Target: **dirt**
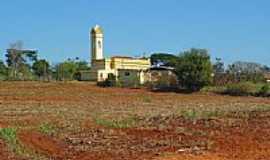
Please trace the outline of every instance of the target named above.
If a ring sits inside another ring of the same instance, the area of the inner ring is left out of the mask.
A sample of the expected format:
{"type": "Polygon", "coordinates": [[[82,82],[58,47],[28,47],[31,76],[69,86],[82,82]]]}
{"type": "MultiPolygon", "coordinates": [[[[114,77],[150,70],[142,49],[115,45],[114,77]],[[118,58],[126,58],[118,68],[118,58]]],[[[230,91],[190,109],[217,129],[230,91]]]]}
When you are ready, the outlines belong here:
{"type": "Polygon", "coordinates": [[[16,157],[13,153],[9,151],[7,145],[6,147],[6,143],[2,140],[0,138],[0,160],[23,160],[22,158],[16,157]]]}
{"type": "MultiPolygon", "coordinates": [[[[207,131],[209,135],[203,136],[193,136],[176,133],[175,130],[162,131],[156,130],[130,129],[113,129],[107,132],[112,132],[108,135],[105,130],[102,134],[103,139],[98,140],[89,135],[85,137],[77,137],[77,140],[81,140],[77,144],[73,143],[73,146],[66,142],[58,142],[49,137],[44,136],[39,133],[26,133],[19,135],[22,142],[31,148],[56,159],[65,159],[68,157],[75,160],[80,159],[84,160],[89,159],[143,159],[172,160],[176,159],[207,160],[223,160],[262,159],[267,159],[270,155],[270,136],[269,127],[258,133],[257,129],[263,126],[257,125],[255,129],[253,125],[254,122],[249,122],[249,124],[240,128],[222,128],[222,130],[209,130],[207,131]],[[191,143],[200,142],[207,139],[212,139],[214,143],[213,147],[207,149],[206,146],[199,146],[199,144],[192,146],[191,143]],[[76,150],[76,146],[82,146],[88,143],[91,151],[80,152],[76,150]],[[175,156],[161,156],[163,153],[175,153],[175,156]],[[102,144],[91,144],[88,142],[94,142],[95,140],[102,144]],[[170,144],[166,144],[166,140],[170,140],[170,144]],[[111,136],[108,140],[106,136],[111,136]]],[[[205,128],[204,124],[189,126],[189,128],[205,128]]]]}
{"type": "MultiPolygon", "coordinates": [[[[270,98],[242,97],[232,97],[213,94],[195,93],[191,94],[171,93],[154,93],[141,89],[100,88],[90,83],[47,83],[25,82],[2,82],[0,86],[0,128],[13,127],[18,128],[18,138],[25,147],[51,159],[90,160],[98,159],[113,160],[131,160],[135,159],[142,160],[226,160],[267,160],[270,156],[270,109],[270,98]],[[137,123],[126,128],[115,128],[96,124],[95,119],[110,120],[128,119],[135,117],[137,123]],[[198,112],[205,111],[209,112],[216,111],[223,113],[220,117],[206,117],[206,119],[195,117],[186,118],[179,113],[193,110],[198,112]],[[46,135],[39,130],[40,124],[48,123],[55,127],[55,132],[46,135]]],[[[0,139],[0,157],[6,159],[16,159],[8,149],[7,143],[0,139]]]]}
{"type": "Polygon", "coordinates": [[[20,132],[18,136],[23,145],[27,146],[27,147],[40,153],[45,154],[49,157],[51,157],[57,159],[62,159],[66,156],[67,150],[67,146],[49,137],[37,132],[20,132]]]}
{"type": "Polygon", "coordinates": [[[9,127],[7,126],[9,125],[5,122],[1,122],[0,120],[0,129],[5,128],[9,127]]]}

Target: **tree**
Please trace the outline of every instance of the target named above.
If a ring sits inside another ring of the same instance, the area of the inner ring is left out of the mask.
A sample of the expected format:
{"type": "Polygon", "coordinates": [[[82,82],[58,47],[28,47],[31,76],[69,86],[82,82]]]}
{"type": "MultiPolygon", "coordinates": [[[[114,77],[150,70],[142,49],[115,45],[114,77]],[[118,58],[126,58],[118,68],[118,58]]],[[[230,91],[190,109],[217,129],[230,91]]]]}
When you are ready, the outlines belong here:
{"type": "Polygon", "coordinates": [[[88,62],[84,61],[78,61],[76,62],[75,62],[77,66],[77,71],[87,70],[91,70],[90,69],[88,62]]]}
{"type": "Polygon", "coordinates": [[[88,63],[89,62],[83,61],[79,61],[79,60],[78,56],[76,59],[77,61],[75,63],[77,67],[76,72],[77,73],[75,73],[73,78],[76,80],[81,80],[81,71],[86,71],[91,69],[88,63]]]}
{"type": "Polygon", "coordinates": [[[154,65],[161,64],[165,66],[175,67],[177,62],[177,59],[178,57],[172,54],[164,53],[154,53],[156,54],[152,54],[150,60],[151,58],[151,64],[154,65]]]}
{"type": "Polygon", "coordinates": [[[221,58],[216,58],[216,62],[213,66],[213,72],[216,74],[214,75],[218,74],[221,74],[225,72],[224,61],[223,63],[221,58]]]}
{"type": "MultiPolygon", "coordinates": [[[[26,74],[22,71],[26,71],[25,69],[25,65],[30,62],[35,61],[37,58],[37,51],[33,50],[23,50],[22,48],[23,44],[21,41],[17,41],[17,42],[10,44],[10,48],[8,49],[7,50],[7,54],[5,55],[7,59],[6,61],[9,68],[11,78],[14,79],[18,79],[19,71],[21,71],[20,74],[20,75],[24,75],[26,74]]],[[[28,74],[28,71],[27,72],[28,74]]]]}
{"type": "Polygon", "coordinates": [[[228,72],[231,73],[235,74],[240,73],[259,73],[263,72],[263,66],[260,64],[252,62],[248,62],[238,61],[228,66],[228,72]]]}
{"type": "Polygon", "coordinates": [[[0,80],[2,80],[6,79],[8,70],[6,66],[2,60],[0,60],[0,80]]]}
{"type": "Polygon", "coordinates": [[[38,60],[34,62],[32,68],[35,74],[36,75],[40,78],[39,79],[43,78],[44,81],[45,79],[49,80],[50,69],[50,65],[49,64],[45,59],[40,59],[42,60],[38,60]]]}
{"type": "Polygon", "coordinates": [[[77,70],[77,66],[75,62],[73,61],[66,61],[62,63],[61,63],[57,65],[56,64],[56,69],[57,79],[62,81],[69,80],[73,80],[74,78],[74,76],[77,70]]]}
{"type": "Polygon", "coordinates": [[[238,61],[228,66],[228,68],[227,73],[231,74],[231,75],[236,83],[237,82],[251,81],[256,83],[257,82],[262,82],[265,80],[263,74],[265,69],[267,69],[268,68],[264,68],[261,64],[253,62],[248,62],[238,61]]]}
{"type": "Polygon", "coordinates": [[[200,89],[204,86],[210,84],[212,80],[212,75],[213,71],[212,66],[208,52],[206,49],[197,49],[193,48],[188,51],[181,53],[178,59],[176,67],[176,73],[178,77],[180,84],[187,89],[192,91],[196,91],[200,89]]]}
{"type": "Polygon", "coordinates": [[[270,73],[270,67],[266,65],[265,65],[261,67],[263,68],[262,69],[264,73],[270,73]]]}

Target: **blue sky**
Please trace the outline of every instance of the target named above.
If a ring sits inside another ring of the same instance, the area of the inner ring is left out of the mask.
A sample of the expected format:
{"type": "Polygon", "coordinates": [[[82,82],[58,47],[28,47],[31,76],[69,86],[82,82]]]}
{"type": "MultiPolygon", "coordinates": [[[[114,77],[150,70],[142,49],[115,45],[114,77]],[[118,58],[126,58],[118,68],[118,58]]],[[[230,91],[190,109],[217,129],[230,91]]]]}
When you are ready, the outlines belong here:
{"type": "Polygon", "coordinates": [[[25,48],[34,48],[38,49],[41,58],[46,58],[51,62],[58,62],[66,59],[70,57],[79,57],[86,60],[90,59],[88,29],[96,24],[100,24],[104,28],[105,34],[105,52],[106,56],[117,55],[140,56],[144,53],[161,52],[178,53],[191,47],[206,48],[210,51],[212,58],[221,57],[227,64],[237,60],[252,61],[270,65],[270,0],[159,0],[111,0],[109,1],[93,0],[3,0],[0,3],[0,52],[3,53],[10,43],[19,40],[23,40],[25,48]]]}

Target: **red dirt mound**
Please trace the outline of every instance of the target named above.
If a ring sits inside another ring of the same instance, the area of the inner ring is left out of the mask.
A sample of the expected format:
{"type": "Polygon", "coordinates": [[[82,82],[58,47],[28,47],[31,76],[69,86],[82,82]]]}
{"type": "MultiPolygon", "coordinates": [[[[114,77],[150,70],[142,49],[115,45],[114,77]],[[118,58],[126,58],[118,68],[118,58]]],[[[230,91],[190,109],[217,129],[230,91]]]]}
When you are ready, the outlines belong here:
{"type": "Polygon", "coordinates": [[[0,129],[3,128],[7,128],[8,126],[9,125],[5,122],[1,122],[0,120],[0,129]]]}
{"type": "Polygon", "coordinates": [[[37,132],[20,132],[18,137],[22,143],[33,150],[34,150],[41,153],[46,155],[55,159],[63,159],[66,157],[68,148],[66,145],[55,140],[50,137],[43,135],[37,132]]]}

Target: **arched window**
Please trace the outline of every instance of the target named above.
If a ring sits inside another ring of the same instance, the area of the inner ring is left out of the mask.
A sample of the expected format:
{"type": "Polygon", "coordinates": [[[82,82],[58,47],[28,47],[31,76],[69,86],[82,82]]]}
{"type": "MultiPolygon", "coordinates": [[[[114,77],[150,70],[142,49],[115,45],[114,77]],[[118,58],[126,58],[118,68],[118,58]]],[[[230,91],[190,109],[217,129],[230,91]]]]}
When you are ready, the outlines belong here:
{"type": "Polygon", "coordinates": [[[101,41],[98,41],[98,47],[100,50],[102,46],[101,41]]]}

